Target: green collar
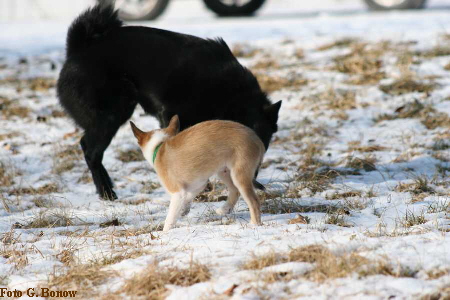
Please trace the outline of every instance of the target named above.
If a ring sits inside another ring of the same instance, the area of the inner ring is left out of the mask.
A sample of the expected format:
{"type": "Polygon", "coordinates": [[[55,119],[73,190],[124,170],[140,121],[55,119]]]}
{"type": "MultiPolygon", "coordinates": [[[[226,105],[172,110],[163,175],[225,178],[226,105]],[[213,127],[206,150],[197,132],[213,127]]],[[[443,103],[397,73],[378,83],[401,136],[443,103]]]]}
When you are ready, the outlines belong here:
{"type": "Polygon", "coordinates": [[[157,153],[159,149],[162,145],[162,143],[161,143],[157,146],[156,147],[153,154],[153,160],[152,158],[153,164],[154,164],[157,154],[157,153]]]}

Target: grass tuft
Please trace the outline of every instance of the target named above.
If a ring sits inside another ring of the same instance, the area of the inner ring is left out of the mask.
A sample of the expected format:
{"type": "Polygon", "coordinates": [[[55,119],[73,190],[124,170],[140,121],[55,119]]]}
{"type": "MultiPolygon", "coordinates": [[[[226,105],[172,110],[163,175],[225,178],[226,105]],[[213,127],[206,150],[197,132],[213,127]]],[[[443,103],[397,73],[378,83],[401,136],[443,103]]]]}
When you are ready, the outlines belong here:
{"type": "Polygon", "coordinates": [[[261,88],[264,92],[271,93],[283,89],[293,89],[298,88],[307,84],[308,80],[302,77],[298,76],[294,76],[289,78],[278,76],[273,76],[261,73],[262,72],[255,72],[255,75],[261,88]]]}
{"type": "Polygon", "coordinates": [[[347,277],[356,274],[360,277],[365,277],[375,275],[383,275],[395,277],[413,277],[416,273],[406,268],[400,267],[395,268],[385,260],[379,260],[373,261],[366,258],[355,252],[346,253],[338,255],[320,245],[311,245],[291,249],[289,253],[283,254],[279,254],[272,252],[268,254],[259,256],[253,256],[252,259],[242,265],[242,269],[259,270],[274,265],[289,262],[302,262],[314,264],[314,266],[311,270],[300,276],[312,281],[321,282],[331,279],[347,277]]]}
{"type": "Polygon", "coordinates": [[[411,227],[417,225],[423,224],[427,222],[423,212],[419,215],[417,215],[412,212],[407,210],[405,216],[403,221],[402,219],[402,225],[405,227],[411,227]]]}
{"type": "Polygon", "coordinates": [[[361,85],[375,84],[385,77],[385,73],[381,71],[382,65],[381,57],[387,49],[388,44],[384,43],[375,44],[370,46],[364,43],[356,43],[352,45],[352,51],[346,55],[334,58],[335,65],[333,69],[339,72],[348,74],[353,76],[346,82],[350,84],[361,85]]]}
{"type": "MultiPolygon", "coordinates": [[[[5,163],[0,161],[0,187],[8,187],[14,184],[14,172],[13,168],[9,165],[5,163]]],[[[0,190],[1,192],[1,188],[0,190]]]]}
{"type": "MultiPolygon", "coordinates": [[[[42,286],[55,291],[77,290],[77,297],[82,298],[90,298],[102,295],[102,292],[95,289],[117,275],[115,271],[103,269],[101,265],[97,264],[80,265],[73,265],[69,268],[63,268],[55,270],[53,274],[52,273],[46,285],[42,286]]],[[[67,256],[61,256],[61,258],[69,259],[66,263],[70,263],[70,258],[67,256]]]]}
{"type": "Polygon", "coordinates": [[[58,210],[54,211],[40,211],[34,215],[30,222],[29,222],[23,227],[28,229],[33,228],[44,228],[65,227],[74,225],[75,218],[66,211],[62,210],[58,210]]]}
{"type": "Polygon", "coordinates": [[[426,83],[417,81],[408,76],[405,76],[390,84],[384,85],[379,85],[379,89],[385,93],[391,95],[396,96],[414,92],[424,93],[428,95],[438,86],[433,83],[426,83]]]}
{"type": "Polygon", "coordinates": [[[60,190],[59,186],[55,183],[47,183],[38,188],[30,187],[21,187],[12,189],[9,193],[11,195],[15,195],[17,196],[25,194],[38,195],[43,195],[53,193],[58,193],[60,190]]]}
{"type": "Polygon", "coordinates": [[[146,299],[164,299],[168,293],[167,285],[186,286],[190,286],[197,283],[207,281],[211,278],[211,274],[209,270],[206,266],[196,262],[191,262],[188,268],[182,269],[175,267],[160,267],[156,264],[152,264],[144,271],[125,281],[125,283],[119,292],[124,293],[132,298],[143,297],[146,299]]]}
{"type": "Polygon", "coordinates": [[[231,52],[232,50],[233,55],[239,58],[249,58],[254,57],[257,53],[261,52],[261,49],[255,48],[247,44],[244,44],[238,43],[233,45],[231,52]]]}
{"type": "Polygon", "coordinates": [[[325,51],[333,48],[337,48],[348,47],[357,43],[359,43],[359,40],[354,38],[343,38],[333,42],[323,45],[317,48],[317,51],[325,51]]]}
{"type": "Polygon", "coordinates": [[[52,169],[54,173],[60,175],[65,172],[72,170],[75,166],[76,162],[82,159],[83,155],[82,151],[77,143],[73,145],[69,145],[58,151],[57,151],[56,155],[52,156],[53,160],[53,164],[52,169]]]}
{"type": "Polygon", "coordinates": [[[145,159],[142,153],[141,149],[137,148],[136,149],[124,150],[119,151],[119,153],[117,157],[119,160],[125,163],[132,162],[140,161],[144,161],[145,159]]]}
{"type": "Polygon", "coordinates": [[[442,112],[438,112],[430,105],[425,105],[416,99],[415,100],[397,108],[394,114],[387,114],[381,115],[375,119],[375,122],[380,122],[380,121],[397,119],[412,118],[419,118],[421,122],[426,128],[431,130],[440,127],[450,127],[450,118],[447,114],[442,112]]]}
{"type": "Polygon", "coordinates": [[[367,156],[363,158],[353,157],[354,156],[350,156],[345,160],[347,161],[345,166],[346,168],[350,168],[358,170],[363,170],[367,172],[369,172],[377,170],[376,165],[375,167],[376,158],[372,156],[367,156]]]}

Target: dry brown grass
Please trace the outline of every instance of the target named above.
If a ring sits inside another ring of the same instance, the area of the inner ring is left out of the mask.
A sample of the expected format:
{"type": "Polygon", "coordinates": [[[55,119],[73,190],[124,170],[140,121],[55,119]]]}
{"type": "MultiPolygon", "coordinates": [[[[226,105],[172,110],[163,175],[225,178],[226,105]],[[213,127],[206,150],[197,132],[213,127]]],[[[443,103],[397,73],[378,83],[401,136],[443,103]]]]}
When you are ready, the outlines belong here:
{"type": "Polygon", "coordinates": [[[450,200],[445,200],[447,201],[443,201],[435,202],[429,205],[427,209],[427,213],[432,214],[434,214],[442,212],[450,212],[450,200]]]}
{"type": "Polygon", "coordinates": [[[424,176],[416,178],[414,183],[407,184],[403,183],[399,183],[395,188],[395,191],[400,192],[409,192],[415,195],[417,195],[425,193],[432,193],[436,192],[434,190],[429,184],[428,178],[424,176]]]}
{"type": "Polygon", "coordinates": [[[195,197],[194,202],[216,202],[225,201],[227,198],[227,192],[224,196],[224,192],[227,190],[225,185],[221,182],[215,180],[211,180],[207,185],[204,191],[203,191],[198,195],[195,197]]]}
{"type": "Polygon", "coordinates": [[[294,53],[294,56],[298,59],[303,59],[305,56],[304,50],[300,48],[297,48],[294,53]]]}
{"type": "Polygon", "coordinates": [[[344,227],[352,227],[352,225],[351,225],[346,222],[346,217],[351,214],[350,213],[348,209],[349,208],[339,207],[339,208],[333,211],[328,211],[326,216],[325,223],[326,224],[330,224],[339,226],[344,227]]]}
{"type": "Polygon", "coordinates": [[[259,70],[276,69],[280,69],[280,65],[274,58],[270,57],[264,57],[264,58],[256,62],[251,68],[253,72],[255,72],[259,70]]]}
{"type": "Polygon", "coordinates": [[[372,145],[362,146],[360,141],[354,141],[348,143],[349,146],[348,151],[351,152],[355,151],[365,153],[369,152],[384,151],[388,149],[388,148],[383,146],[377,145],[372,145]]]}
{"type": "Polygon", "coordinates": [[[30,116],[31,110],[29,107],[20,105],[21,104],[14,103],[10,102],[12,103],[6,105],[7,107],[2,109],[2,118],[6,119],[10,119],[15,117],[20,119],[24,119],[30,116]]]}
{"type": "Polygon", "coordinates": [[[262,213],[271,214],[302,213],[317,212],[321,212],[325,213],[329,212],[333,212],[339,209],[339,207],[335,205],[304,205],[301,200],[301,191],[305,188],[309,188],[313,190],[313,192],[321,191],[325,190],[329,183],[335,175],[328,177],[325,172],[323,175],[318,175],[317,182],[309,180],[316,180],[315,177],[309,178],[310,174],[305,174],[300,176],[306,176],[306,178],[300,180],[306,180],[308,181],[302,182],[295,178],[288,186],[286,191],[280,191],[267,189],[264,193],[260,193],[261,211],[262,213]]]}
{"type": "Polygon", "coordinates": [[[57,79],[53,78],[37,77],[39,78],[33,78],[26,81],[29,88],[34,91],[46,91],[56,86],[56,80],[57,79]]]}
{"type": "Polygon", "coordinates": [[[92,177],[89,170],[87,169],[86,168],[82,175],[78,178],[77,183],[83,183],[87,184],[88,183],[92,183],[93,181],[92,177]]]}
{"type": "Polygon", "coordinates": [[[403,76],[403,77],[390,84],[384,85],[379,85],[379,89],[385,93],[396,96],[414,92],[424,93],[428,95],[438,86],[433,83],[420,82],[416,80],[409,76],[403,76]]]}
{"type": "Polygon", "coordinates": [[[448,114],[442,112],[438,112],[433,109],[429,109],[427,114],[425,114],[422,118],[421,122],[426,128],[431,130],[435,129],[439,127],[445,127],[450,128],[450,118],[448,114]]]}
{"type": "Polygon", "coordinates": [[[21,133],[16,131],[11,131],[13,132],[9,132],[5,134],[0,134],[0,141],[7,140],[9,140],[13,138],[17,137],[21,135],[21,133]]]}
{"type": "Polygon", "coordinates": [[[261,205],[261,212],[265,214],[277,214],[300,213],[306,213],[317,212],[326,213],[336,211],[340,209],[337,205],[303,205],[300,201],[296,200],[283,200],[279,198],[277,199],[272,199],[264,200],[261,205]]]}
{"type": "Polygon", "coordinates": [[[9,191],[10,196],[11,195],[20,195],[24,194],[39,195],[43,195],[53,193],[58,193],[60,190],[59,186],[55,183],[47,183],[38,188],[30,187],[21,187],[15,188],[9,191]]]}
{"type": "Polygon", "coordinates": [[[446,139],[437,139],[431,147],[432,150],[437,151],[445,150],[450,149],[450,141],[446,139]]]}
{"type": "Polygon", "coordinates": [[[237,44],[234,44],[231,50],[234,56],[238,57],[239,58],[250,58],[255,56],[256,54],[261,52],[262,50],[251,46],[247,44],[235,43],[237,44]]]}
{"type": "Polygon", "coordinates": [[[118,254],[113,254],[105,256],[102,257],[92,262],[94,264],[101,266],[106,266],[115,264],[119,263],[124,260],[137,258],[151,253],[152,252],[148,250],[139,249],[135,250],[134,250],[122,252],[118,254]]]}
{"type": "Polygon", "coordinates": [[[161,224],[150,224],[144,227],[132,229],[120,230],[116,230],[113,235],[117,237],[134,237],[146,234],[149,234],[152,240],[154,238],[153,233],[158,231],[162,231],[163,229],[164,223],[159,223],[161,224]]]}
{"type": "Polygon", "coordinates": [[[329,88],[329,89],[319,93],[307,96],[302,98],[302,103],[303,101],[311,106],[308,108],[314,111],[321,110],[324,108],[340,111],[356,108],[356,96],[355,92],[347,90],[329,88]]]}
{"type": "Polygon", "coordinates": [[[385,43],[381,42],[381,43],[370,45],[363,43],[356,43],[352,44],[352,52],[346,55],[334,58],[335,65],[333,69],[339,72],[348,74],[352,76],[348,81],[349,84],[361,85],[374,84],[378,83],[381,79],[385,78],[385,73],[381,71],[382,65],[381,56],[385,54],[390,43],[385,43]]]}
{"type": "Polygon", "coordinates": [[[143,185],[141,189],[140,188],[140,193],[148,194],[161,187],[161,186],[158,182],[144,181],[146,182],[141,182],[143,185]]]}
{"type": "Polygon", "coordinates": [[[23,268],[28,265],[28,257],[27,255],[28,251],[28,247],[23,247],[25,248],[20,249],[17,247],[12,247],[10,246],[8,247],[4,245],[0,250],[0,256],[7,260],[7,264],[12,264],[16,270],[19,270],[23,268]]]}
{"type": "Polygon", "coordinates": [[[21,92],[26,89],[29,89],[35,92],[45,92],[52,88],[56,86],[56,78],[38,77],[26,79],[20,79],[16,77],[8,77],[0,80],[0,84],[11,85],[15,87],[17,92],[21,92]]]}
{"type": "Polygon", "coordinates": [[[400,221],[401,225],[407,228],[418,225],[426,223],[427,221],[424,215],[424,212],[420,213],[421,214],[416,214],[412,212],[407,210],[405,214],[405,218],[400,221]]]}
{"type": "Polygon", "coordinates": [[[361,197],[362,195],[363,194],[359,191],[353,190],[351,191],[339,192],[328,195],[326,197],[327,200],[332,200],[343,199],[353,197],[361,197]]]}
{"type": "Polygon", "coordinates": [[[352,227],[352,225],[346,222],[346,213],[342,212],[344,211],[347,212],[344,210],[338,210],[338,211],[328,214],[325,220],[325,224],[336,225],[336,226],[345,227],[352,227]]]}
{"type": "Polygon", "coordinates": [[[446,45],[440,44],[428,50],[422,51],[417,51],[415,54],[415,55],[426,58],[430,58],[442,56],[449,56],[450,54],[450,46],[448,45],[446,45]]]}
{"type": "Polygon", "coordinates": [[[355,251],[338,255],[330,251],[326,247],[319,245],[312,245],[292,249],[289,253],[279,254],[272,252],[268,254],[260,256],[254,256],[248,261],[242,265],[242,269],[259,270],[271,266],[287,262],[304,262],[314,264],[314,267],[306,273],[300,276],[312,281],[323,282],[330,279],[347,277],[356,274],[360,277],[365,277],[375,275],[385,275],[395,277],[412,277],[416,273],[400,266],[396,268],[390,265],[386,259],[382,259],[375,261],[365,258],[355,251]]]}
{"type": "Polygon", "coordinates": [[[297,123],[295,127],[290,130],[290,136],[283,138],[275,138],[272,144],[284,144],[287,142],[291,142],[298,147],[301,147],[301,149],[298,153],[309,157],[313,157],[320,154],[324,146],[323,145],[322,139],[328,139],[329,135],[330,128],[325,124],[314,124],[309,118],[305,118],[297,123]],[[309,138],[305,144],[302,140],[306,138],[309,138]]]}
{"type": "Polygon", "coordinates": [[[444,68],[445,70],[450,71],[450,62],[448,63],[444,66],[444,68]]]}
{"type": "Polygon", "coordinates": [[[296,76],[289,78],[268,75],[260,72],[255,72],[254,74],[256,77],[260,86],[263,91],[269,93],[283,89],[293,89],[298,88],[307,84],[308,80],[302,77],[296,76]]]}
{"type": "Polygon", "coordinates": [[[436,111],[431,105],[425,105],[417,100],[415,100],[397,108],[393,114],[384,114],[375,119],[375,122],[380,122],[380,121],[397,119],[410,118],[416,118],[420,119],[422,124],[428,129],[432,130],[438,127],[450,127],[450,117],[445,113],[436,111]]]}
{"type": "MultiPolygon", "coordinates": [[[[0,161],[0,187],[4,187],[8,187],[14,184],[14,174],[15,174],[14,170],[11,165],[8,164],[0,161]]],[[[1,192],[1,188],[0,189],[1,192]]]]}
{"type": "Polygon", "coordinates": [[[47,283],[47,284],[40,286],[45,287],[55,291],[60,291],[77,290],[77,297],[82,299],[97,297],[103,294],[103,292],[96,289],[98,287],[117,275],[118,276],[117,272],[103,269],[101,264],[90,264],[86,265],[80,264],[78,265],[71,265],[71,267],[67,268],[56,269],[53,274],[51,274],[47,283]]]}
{"type": "Polygon", "coordinates": [[[343,38],[333,42],[323,45],[317,48],[317,51],[323,51],[338,47],[340,48],[344,47],[348,47],[357,43],[359,43],[359,40],[354,38],[343,38]]]}
{"type": "Polygon", "coordinates": [[[288,261],[287,258],[282,255],[276,253],[272,251],[270,253],[263,255],[258,256],[254,255],[253,254],[252,258],[241,265],[241,269],[246,270],[258,270],[271,266],[278,264],[280,264],[288,261]]]}
{"type": "Polygon", "coordinates": [[[105,221],[99,224],[99,227],[102,228],[114,226],[119,226],[123,224],[116,218],[113,218],[113,219],[105,221]]]}
{"type": "Polygon", "coordinates": [[[120,150],[118,155],[117,158],[121,161],[125,163],[132,162],[140,161],[144,161],[145,159],[143,156],[141,149],[137,148],[136,149],[124,150],[120,150]]]}
{"type": "Polygon", "coordinates": [[[354,169],[359,170],[363,170],[367,172],[373,171],[377,170],[375,163],[376,163],[376,158],[372,156],[369,155],[362,158],[350,156],[345,159],[346,162],[345,167],[354,169]]]}
{"type": "Polygon", "coordinates": [[[309,217],[298,214],[295,218],[289,220],[288,224],[309,224],[310,222],[310,221],[309,217]]]}
{"type": "Polygon", "coordinates": [[[72,170],[75,166],[76,162],[83,158],[83,153],[78,144],[69,145],[62,147],[57,146],[56,155],[52,155],[53,163],[52,169],[54,173],[59,175],[65,172],[72,170]],[[63,149],[57,149],[61,147],[63,149]]]}
{"type": "Polygon", "coordinates": [[[163,299],[167,296],[168,290],[166,287],[167,285],[188,286],[202,282],[207,281],[211,278],[211,274],[209,270],[206,266],[196,262],[191,262],[188,268],[182,269],[175,267],[161,267],[156,264],[150,265],[146,270],[127,280],[119,292],[124,293],[132,298],[143,297],[146,299],[163,299]]]}
{"type": "Polygon", "coordinates": [[[442,268],[437,268],[431,269],[426,271],[429,280],[430,279],[436,279],[441,278],[441,277],[450,275],[450,270],[449,268],[441,267],[442,268]]]}
{"type": "Polygon", "coordinates": [[[450,298],[450,285],[446,284],[444,284],[434,292],[420,297],[419,300],[449,300],[450,298]]]}
{"type": "Polygon", "coordinates": [[[63,210],[54,210],[52,211],[40,211],[34,215],[32,219],[25,225],[24,224],[23,228],[44,228],[65,227],[75,225],[76,218],[68,212],[63,210]]]}
{"type": "Polygon", "coordinates": [[[37,196],[32,199],[32,202],[37,206],[35,207],[44,208],[51,208],[55,207],[55,202],[53,199],[46,196],[37,196]]]}
{"type": "MultiPolygon", "coordinates": [[[[340,170],[326,166],[318,166],[321,167],[319,170],[313,168],[308,170],[304,169],[300,170],[299,174],[295,177],[293,182],[296,190],[308,189],[314,194],[318,192],[322,192],[326,190],[330,185],[332,181],[338,177],[344,177],[350,175],[360,175],[359,171],[340,170]]],[[[292,197],[296,195],[295,190],[289,189],[286,193],[286,197],[292,197]]]]}
{"type": "Polygon", "coordinates": [[[343,90],[337,90],[329,89],[328,91],[322,94],[323,100],[326,101],[328,109],[337,110],[343,110],[352,109],[356,108],[356,96],[353,91],[343,90]]]}

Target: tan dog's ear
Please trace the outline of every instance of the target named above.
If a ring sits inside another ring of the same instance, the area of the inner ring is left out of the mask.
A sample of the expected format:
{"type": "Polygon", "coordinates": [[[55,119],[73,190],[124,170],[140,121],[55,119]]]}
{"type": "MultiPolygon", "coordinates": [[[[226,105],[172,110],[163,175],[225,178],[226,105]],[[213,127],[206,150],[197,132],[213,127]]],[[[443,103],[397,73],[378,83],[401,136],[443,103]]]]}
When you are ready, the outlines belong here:
{"type": "Polygon", "coordinates": [[[143,141],[145,136],[146,136],[146,133],[142,131],[138,128],[137,127],[131,120],[130,123],[130,124],[135,137],[137,138],[139,144],[141,145],[142,141],[143,141]]]}
{"type": "Polygon", "coordinates": [[[179,119],[178,115],[174,115],[171,119],[169,124],[167,128],[166,129],[168,134],[171,136],[178,134],[179,130],[180,130],[180,126],[179,119]]]}

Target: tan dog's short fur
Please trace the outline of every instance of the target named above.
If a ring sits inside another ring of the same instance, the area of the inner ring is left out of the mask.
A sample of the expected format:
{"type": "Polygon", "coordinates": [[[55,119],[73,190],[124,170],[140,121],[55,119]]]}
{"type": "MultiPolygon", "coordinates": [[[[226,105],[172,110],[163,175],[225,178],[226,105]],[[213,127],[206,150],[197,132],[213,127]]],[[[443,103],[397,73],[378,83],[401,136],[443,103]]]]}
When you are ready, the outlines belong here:
{"type": "Polygon", "coordinates": [[[216,120],[199,123],[179,133],[179,121],[178,116],[173,116],[167,128],[145,132],[141,131],[130,121],[133,132],[147,161],[154,167],[162,184],[171,195],[171,200],[169,210],[164,227],[164,231],[170,230],[175,224],[183,209],[183,216],[189,212],[190,204],[197,194],[203,190],[209,178],[216,174],[225,183],[229,191],[227,202],[215,212],[221,215],[231,212],[241,193],[250,208],[251,224],[261,224],[260,209],[260,204],[254,189],[252,181],[256,171],[262,161],[265,150],[264,145],[256,134],[249,128],[237,122],[216,120]],[[153,164],[153,155],[156,148],[160,143],[161,145],[157,153],[154,165],[153,164]]]}

